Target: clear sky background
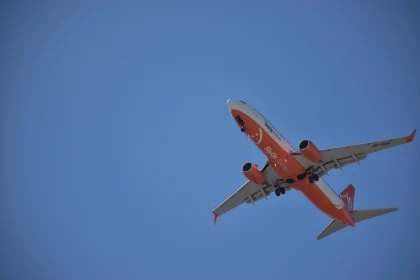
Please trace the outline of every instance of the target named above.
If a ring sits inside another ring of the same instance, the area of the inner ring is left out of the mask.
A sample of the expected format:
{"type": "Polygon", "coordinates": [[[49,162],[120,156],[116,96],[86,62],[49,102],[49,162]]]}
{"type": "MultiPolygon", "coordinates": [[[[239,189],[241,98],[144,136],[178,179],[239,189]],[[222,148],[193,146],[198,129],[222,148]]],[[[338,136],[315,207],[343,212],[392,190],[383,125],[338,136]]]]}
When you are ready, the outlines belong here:
{"type": "Polygon", "coordinates": [[[247,181],[240,170],[246,160],[263,165],[267,159],[238,129],[228,111],[226,99],[242,99],[264,114],[295,148],[302,139],[309,138],[322,149],[405,136],[420,126],[420,93],[418,23],[418,4],[406,1],[124,1],[18,2],[0,7],[0,130],[0,187],[0,279],[329,279],[415,279],[419,272],[419,178],[416,166],[420,155],[418,141],[369,156],[365,162],[331,172],[326,180],[338,193],[350,183],[356,187],[355,208],[400,207],[399,211],[345,229],[320,241],[315,238],[330,221],[297,191],[259,201],[255,207],[243,205],[221,217],[214,227],[212,210],[247,181]]]}

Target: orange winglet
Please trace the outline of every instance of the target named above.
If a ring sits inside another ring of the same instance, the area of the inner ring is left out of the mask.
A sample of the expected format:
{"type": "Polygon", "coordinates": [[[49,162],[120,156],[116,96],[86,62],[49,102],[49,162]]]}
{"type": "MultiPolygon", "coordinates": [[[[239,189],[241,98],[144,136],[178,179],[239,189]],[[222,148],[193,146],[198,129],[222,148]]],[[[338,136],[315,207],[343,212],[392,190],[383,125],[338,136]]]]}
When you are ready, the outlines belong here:
{"type": "Polygon", "coordinates": [[[214,225],[216,225],[216,222],[219,215],[217,214],[213,211],[214,217],[214,225]]]}
{"type": "Polygon", "coordinates": [[[405,140],[408,142],[412,142],[414,139],[416,133],[416,129],[414,129],[414,130],[410,136],[405,137],[405,140]]]}

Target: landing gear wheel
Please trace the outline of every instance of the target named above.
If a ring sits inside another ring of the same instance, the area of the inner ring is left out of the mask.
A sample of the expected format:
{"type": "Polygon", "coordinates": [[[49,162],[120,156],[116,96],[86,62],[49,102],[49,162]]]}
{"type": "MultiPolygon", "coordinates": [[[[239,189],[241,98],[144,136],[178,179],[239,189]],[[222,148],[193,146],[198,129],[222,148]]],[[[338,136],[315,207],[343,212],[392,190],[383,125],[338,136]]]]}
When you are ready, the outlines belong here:
{"type": "Polygon", "coordinates": [[[309,181],[311,184],[314,183],[314,179],[312,175],[309,176],[309,181]]]}
{"type": "Polygon", "coordinates": [[[241,127],[241,132],[245,132],[246,130],[246,128],[245,127],[241,127]]]}
{"type": "Polygon", "coordinates": [[[283,196],[286,192],[286,189],[285,191],[284,187],[280,187],[279,189],[282,195],[283,193],[283,196]]]}
{"type": "Polygon", "coordinates": [[[281,191],[280,188],[277,188],[275,191],[276,196],[280,196],[281,195],[281,191]]]}
{"type": "Polygon", "coordinates": [[[306,179],[305,178],[307,174],[305,173],[297,175],[297,179],[300,180],[306,179]]]}
{"type": "Polygon", "coordinates": [[[314,173],[313,178],[315,181],[319,181],[319,177],[316,173],[315,175],[314,173]]]}
{"type": "Polygon", "coordinates": [[[296,183],[295,182],[295,180],[290,178],[285,181],[290,184],[296,183]]]}

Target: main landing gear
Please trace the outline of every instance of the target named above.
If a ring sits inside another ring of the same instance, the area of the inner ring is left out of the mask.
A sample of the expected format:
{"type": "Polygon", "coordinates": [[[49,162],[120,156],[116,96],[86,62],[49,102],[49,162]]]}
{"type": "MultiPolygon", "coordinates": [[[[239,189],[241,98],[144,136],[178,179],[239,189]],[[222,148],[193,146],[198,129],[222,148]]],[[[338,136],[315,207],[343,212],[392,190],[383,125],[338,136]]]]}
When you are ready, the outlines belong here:
{"type": "Polygon", "coordinates": [[[297,175],[297,179],[299,180],[303,180],[305,179],[308,174],[308,179],[311,184],[315,181],[318,181],[319,180],[319,176],[316,174],[312,174],[308,173],[308,171],[305,171],[307,172],[301,174],[297,175]]]}
{"type": "Polygon", "coordinates": [[[287,179],[284,181],[289,184],[291,184],[295,183],[295,180],[291,178],[287,179]]]}
{"type": "Polygon", "coordinates": [[[281,196],[279,195],[284,194],[286,193],[286,189],[285,191],[284,187],[280,187],[276,189],[275,192],[276,196],[281,196]]]}
{"type": "Polygon", "coordinates": [[[309,177],[309,181],[311,184],[315,181],[318,181],[319,180],[319,176],[316,174],[311,175],[309,177]]]}

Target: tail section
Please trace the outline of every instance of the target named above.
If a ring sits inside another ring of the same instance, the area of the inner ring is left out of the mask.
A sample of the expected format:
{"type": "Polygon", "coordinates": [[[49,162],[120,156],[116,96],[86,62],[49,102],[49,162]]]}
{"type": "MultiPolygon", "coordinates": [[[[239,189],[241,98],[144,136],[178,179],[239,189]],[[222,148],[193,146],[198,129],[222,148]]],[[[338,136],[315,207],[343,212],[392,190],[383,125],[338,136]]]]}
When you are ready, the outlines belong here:
{"type": "MultiPolygon", "coordinates": [[[[340,193],[340,196],[344,203],[346,208],[348,211],[353,221],[356,223],[379,216],[392,212],[397,211],[399,208],[383,208],[375,209],[357,210],[353,210],[355,191],[354,186],[350,184],[347,188],[340,193]]],[[[340,221],[333,219],[330,223],[320,234],[317,238],[319,240],[348,226],[340,221]]]]}
{"type": "Polygon", "coordinates": [[[398,208],[381,208],[379,209],[375,209],[359,210],[355,210],[350,213],[351,216],[355,223],[363,221],[369,219],[386,214],[392,212],[399,210],[398,208]]]}
{"type": "MultiPolygon", "coordinates": [[[[358,210],[351,211],[350,214],[354,222],[356,223],[369,219],[386,214],[392,212],[399,210],[398,208],[382,208],[378,209],[374,209],[358,210]]],[[[348,226],[339,221],[334,219],[321,233],[317,238],[319,240],[346,227],[348,226]]]]}
{"type": "Polygon", "coordinates": [[[343,201],[348,212],[351,212],[353,209],[355,193],[355,189],[353,185],[351,183],[349,186],[340,193],[340,196],[343,201]]]}
{"type": "Polygon", "coordinates": [[[346,227],[348,226],[337,220],[333,219],[324,229],[318,236],[317,239],[319,240],[346,227]]]}

